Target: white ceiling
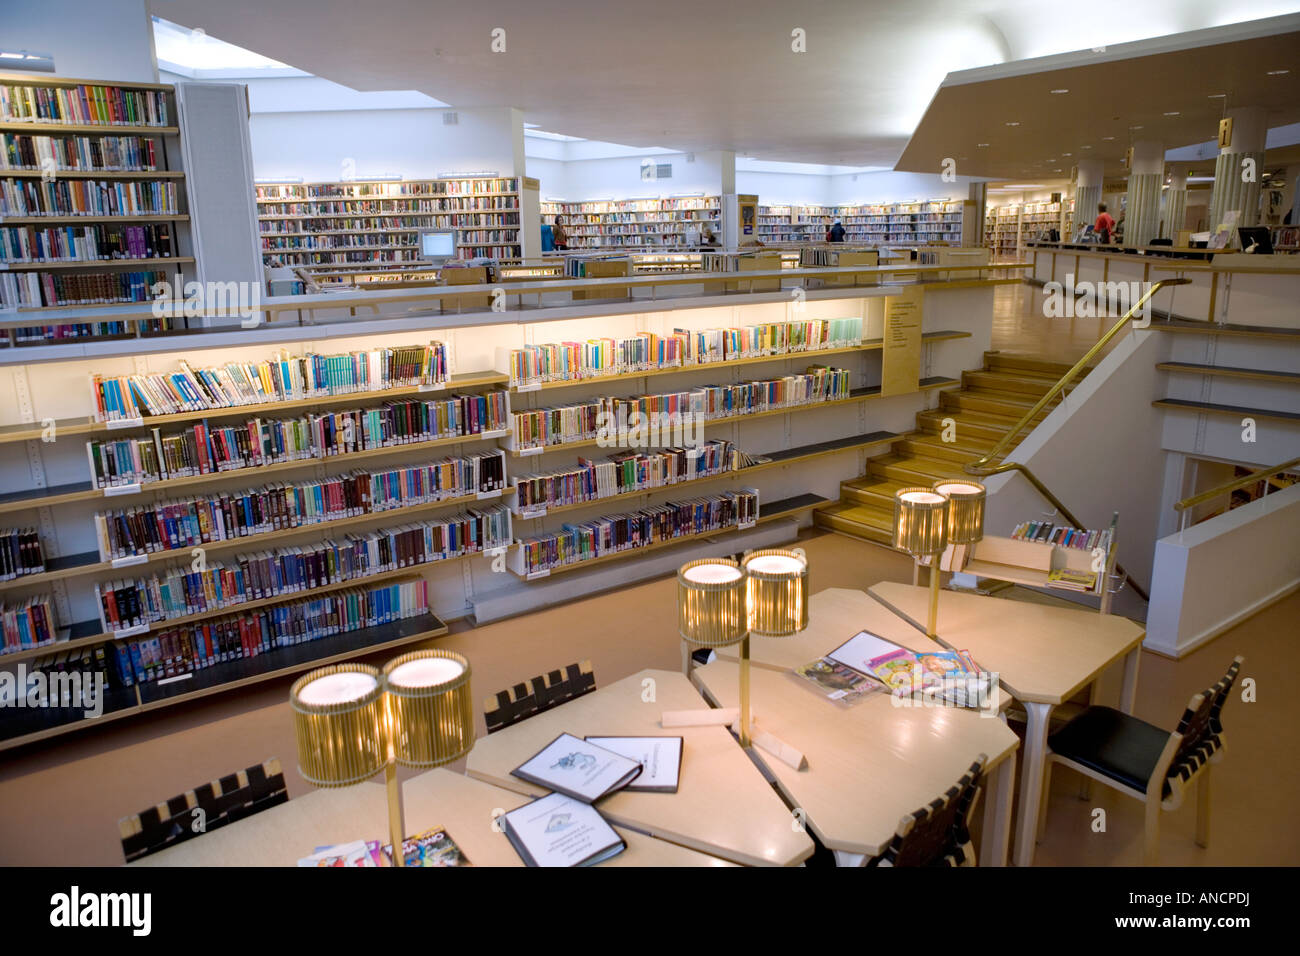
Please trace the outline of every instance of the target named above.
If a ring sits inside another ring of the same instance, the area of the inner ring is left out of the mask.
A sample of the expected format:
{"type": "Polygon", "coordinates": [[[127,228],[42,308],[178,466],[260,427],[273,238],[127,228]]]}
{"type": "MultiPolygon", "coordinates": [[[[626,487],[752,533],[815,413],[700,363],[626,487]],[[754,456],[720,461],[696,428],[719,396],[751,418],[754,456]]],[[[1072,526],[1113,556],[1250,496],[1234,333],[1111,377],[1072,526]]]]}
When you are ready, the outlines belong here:
{"type": "Polygon", "coordinates": [[[514,106],[544,130],[603,141],[695,151],[728,149],[767,160],[854,166],[894,166],[944,77],[950,72],[1298,11],[1298,0],[1090,0],[1086,3],[1033,0],[830,0],[796,3],[785,0],[746,0],[730,3],[666,0],[643,4],[605,0],[479,0],[469,3],[440,0],[149,0],[151,13],[357,90],[416,90],[456,107],[514,106]],[[491,52],[494,29],[504,29],[506,52],[491,52]],[[807,53],[791,52],[795,29],[804,31],[807,53]]]}

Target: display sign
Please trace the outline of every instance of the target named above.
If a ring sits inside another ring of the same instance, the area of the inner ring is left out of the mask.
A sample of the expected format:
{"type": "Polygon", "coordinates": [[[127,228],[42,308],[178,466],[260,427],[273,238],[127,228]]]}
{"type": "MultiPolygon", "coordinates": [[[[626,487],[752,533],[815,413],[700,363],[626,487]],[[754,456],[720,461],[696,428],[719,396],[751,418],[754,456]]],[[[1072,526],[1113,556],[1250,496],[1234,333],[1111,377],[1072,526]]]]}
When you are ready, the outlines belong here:
{"type": "Polygon", "coordinates": [[[1232,141],[1233,119],[1228,116],[1220,120],[1218,131],[1218,144],[1219,148],[1224,149],[1231,147],[1232,141]]]}
{"type": "Polygon", "coordinates": [[[923,289],[913,288],[886,298],[883,338],[881,396],[886,396],[916,392],[919,384],[922,336],[923,289]]]}
{"type": "Polygon", "coordinates": [[[758,201],[759,197],[755,195],[747,195],[737,194],[738,218],[741,236],[754,236],[756,232],[758,201]]]}

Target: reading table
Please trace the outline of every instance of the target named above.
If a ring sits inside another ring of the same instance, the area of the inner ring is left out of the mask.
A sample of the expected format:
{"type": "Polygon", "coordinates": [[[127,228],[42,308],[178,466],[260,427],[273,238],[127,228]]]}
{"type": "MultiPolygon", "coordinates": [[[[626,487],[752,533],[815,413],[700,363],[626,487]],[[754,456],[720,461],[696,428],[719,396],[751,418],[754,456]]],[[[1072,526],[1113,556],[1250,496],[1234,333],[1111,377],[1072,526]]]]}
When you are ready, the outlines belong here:
{"type": "Polygon", "coordinates": [[[659,721],[663,711],[699,709],[702,700],[690,681],[681,672],[647,669],[478,740],[468,758],[467,771],[471,776],[532,797],[547,792],[510,773],[565,731],[574,735],[683,736],[684,742],[679,788],[675,794],[619,791],[596,803],[600,812],[612,823],[738,863],[753,865],[796,865],[811,855],[814,847],[808,836],[794,825],[791,812],[725,727],[715,726],[663,729],[659,721]]]}
{"type": "MultiPolygon", "coordinates": [[[[294,866],[317,847],[365,839],[388,839],[387,793],[383,785],[369,782],[349,787],[314,790],[278,806],[139,860],[131,866],[294,866]]],[[[528,802],[520,795],[442,768],[418,775],[402,784],[407,835],[443,826],[473,866],[523,866],[504,833],[493,828],[494,815],[528,802]]],[[[600,866],[725,866],[725,861],[616,826],[627,845],[624,851],[600,866]]]]}
{"type": "MultiPolygon", "coordinates": [[[[1034,853],[1049,722],[1052,709],[1095,682],[1108,667],[1123,657],[1124,671],[1120,708],[1132,714],[1144,628],[1127,618],[945,590],[939,596],[938,641],[950,649],[967,649],[980,665],[999,674],[1000,685],[1025,706],[1028,719],[1014,855],[1016,865],[1031,866],[1034,853]]],[[[928,616],[929,589],[885,581],[869,588],[870,595],[921,631],[928,616]]]]}

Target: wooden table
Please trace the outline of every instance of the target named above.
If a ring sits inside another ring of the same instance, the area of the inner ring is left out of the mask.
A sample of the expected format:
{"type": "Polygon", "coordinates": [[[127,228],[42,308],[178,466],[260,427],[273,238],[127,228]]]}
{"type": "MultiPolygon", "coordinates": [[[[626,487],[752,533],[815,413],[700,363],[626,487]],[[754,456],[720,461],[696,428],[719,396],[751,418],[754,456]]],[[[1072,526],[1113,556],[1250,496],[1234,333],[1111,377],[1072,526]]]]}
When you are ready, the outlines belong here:
{"type": "Polygon", "coordinates": [[[793,815],[726,728],[716,726],[663,729],[659,722],[662,711],[700,709],[701,697],[685,676],[675,671],[645,670],[478,740],[466,767],[471,776],[532,797],[547,791],[512,776],[510,772],[564,731],[574,735],[678,735],[684,738],[683,759],[678,793],[670,794],[620,791],[599,802],[598,808],[610,821],[677,844],[738,863],[754,865],[796,865],[810,856],[814,848],[810,838],[793,825],[793,815]]]}
{"type": "MultiPolygon", "coordinates": [[[[1025,705],[1028,721],[1023,763],[1019,815],[1016,828],[1015,864],[1032,865],[1042,790],[1048,728],[1052,709],[1093,683],[1113,663],[1124,657],[1124,674],[1120,705],[1123,712],[1132,714],[1144,628],[1126,618],[944,590],[940,593],[937,629],[939,642],[952,649],[966,649],[984,667],[997,673],[1002,687],[1025,705]]],[[[923,631],[928,617],[929,589],[885,581],[869,588],[870,595],[923,631]]]]}
{"type": "MultiPolygon", "coordinates": [[[[389,840],[386,792],[382,784],[369,782],[345,788],[315,790],[271,809],[147,857],[130,865],[153,867],[220,866],[296,866],[298,860],[311,854],[316,847],[365,839],[389,840]]],[[[480,866],[520,866],[524,865],[504,834],[493,828],[494,815],[528,802],[518,794],[442,769],[424,773],[402,784],[407,834],[444,826],[472,864],[480,866]]],[[[628,848],[601,866],[726,866],[725,861],[618,827],[628,848]]]]}

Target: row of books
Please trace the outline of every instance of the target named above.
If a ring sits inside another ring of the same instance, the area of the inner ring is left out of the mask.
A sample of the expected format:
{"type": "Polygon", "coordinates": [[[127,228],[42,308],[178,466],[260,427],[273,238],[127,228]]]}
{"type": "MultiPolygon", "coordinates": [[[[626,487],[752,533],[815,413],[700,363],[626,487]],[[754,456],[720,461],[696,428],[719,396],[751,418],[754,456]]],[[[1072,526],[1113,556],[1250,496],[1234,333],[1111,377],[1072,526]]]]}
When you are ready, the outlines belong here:
{"type": "Polygon", "coordinates": [[[444,518],[347,535],[341,540],[330,539],[308,545],[237,555],[228,561],[206,564],[200,569],[183,563],[145,577],[106,582],[96,585],[101,624],[108,633],[188,616],[225,610],[249,603],[309,591],[390,572],[506,547],[510,542],[510,516],[504,505],[485,509],[472,509],[444,518]]]}
{"type": "Polygon", "coordinates": [[[19,602],[0,606],[0,631],[3,635],[4,654],[27,650],[53,643],[57,636],[57,627],[51,602],[49,596],[33,596],[19,602]]]}
{"type": "Polygon", "coordinates": [[[177,180],[145,180],[111,181],[57,179],[46,181],[33,178],[0,178],[0,215],[20,217],[61,216],[136,216],[150,214],[175,214],[179,213],[177,180]]]}
{"type": "Polygon", "coordinates": [[[1112,529],[1084,530],[1055,524],[1049,521],[1025,521],[1016,526],[1010,537],[1016,540],[1047,543],[1063,547],[1089,551],[1099,547],[1109,554],[1112,537],[1112,529]]]}
{"type": "Polygon", "coordinates": [[[876,691],[887,691],[901,697],[931,697],[958,706],[984,708],[992,701],[994,676],[983,670],[965,650],[915,653],[867,631],[861,631],[820,659],[793,669],[794,673],[806,680],[828,699],[851,706],[876,691]]]}
{"type": "Polygon", "coordinates": [[[518,180],[513,178],[492,178],[488,179],[475,179],[320,183],[306,184],[266,184],[256,186],[256,196],[259,201],[272,202],[300,199],[340,197],[345,198],[412,196],[448,196],[465,194],[518,192],[518,180]]]}
{"type": "Polygon", "coordinates": [[[100,489],[245,469],[298,460],[318,460],[372,449],[475,435],[506,428],[506,392],[494,392],[481,395],[456,395],[436,400],[390,401],[375,409],[357,409],[278,420],[251,419],[239,424],[212,427],[206,419],[183,430],[166,435],[154,427],[150,436],[87,442],[93,484],[100,489]]]}
{"type": "Polygon", "coordinates": [[[45,569],[45,558],[39,532],[37,528],[23,528],[19,529],[0,529],[0,581],[9,581],[26,575],[44,573],[45,569]]]}
{"type": "Polygon", "coordinates": [[[862,342],[862,321],[859,317],[771,323],[730,329],[674,330],[669,336],[646,332],[622,338],[601,338],[578,342],[544,343],[510,350],[507,363],[512,385],[576,380],[700,364],[857,346],[862,342]]]}
{"type": "Polygon", "coordinates": [[[114,86],[85,84],[69,87],[49,87],[25,84],[0,84],[0,119],[17,122],[45,122],[69,125],[114,125],[169,126],[169,114],[166,92],[157,90],[128,89],[114,86]]]}
{"type": "Polygon", "coordinates": [[[485,196],[456,196],[452,198],[333,201],[275,203],[259,208],[259,216],[269,218],[353,217],[367,215],[386,215],[448,213],[501,210],[516,210],[520,208],[518,197],[513,195],[489,195],[485,196]]]}
{"type": "MultiPolygon", "coordinates": [[[[184,320],[165,317],[160,319],[137,319],[130,323],[123,321],[80,323],[12,328],[8,330],[11,341],[18,344],[64,342],[87,338],[100,338],[108,336],[134,336],[137,328],[144,333],[155,333],[181,327],[184,320]]],[[[3,286],[3,277],[0,275],[0,290],[3,286]]]]}
{"type": "Polygon", "coordinates": [[[670,447],[657,452],[622,451],[597,460],[580,457],[576,467],[543,473],[531,473],[511,478],[516,490],[516,506],[519,513],[580,503],[648,490],[725,473],[732,468],[732,444],[724,440],[711,440],[694,449],[670,447]]]}
{"type": "Polygon", "coordinates": [[[164,223],[136,226],[123,226],[100,224],[85,226],[39,227],[7,227],[0,229],[0,262],[36,263],[50,261],[87,261],[168,257],[173,255],[171,227],[164,223]]]}
{"type": "Polygon", "coordinates": [[[261,239],[263,253],[287,250],[386,248],[393,246],[408,246],[413,248],[417,246],[418,233],[351,233],[344,235],[315,235],[307,233],[269,237],[265,235],[261,239]]]}
{"type": "MultiPolygon", "coordinates": [[[[151,302],[153,285],[174,278],[166,272],[157,270],[139,271],[113,271],[98,273],[56,273],[36,271],[20,272],[0,271],[0,308],[8,309],[141,302],[151,302]]],[[[81,323],[80,328],[119,326],[123,333],[133,331],[128,323],[81,323]]],[[[105,331],[91,334],[113,334],[105,331]]]]}
{"type": "Polygon", "coordinates": [[[551,202],[543,204],[542,213],[570,215],[581,214],[601,214],[623,212],[642,212],[680,210],[718,210],[720,206],[720,196],[680,197],[574,202],[551,202]]]}
{"type": "MultiPolygon", "coordinates": [[[[264,253],[264,263],[288,263],[298,265],[328,265],[373,263],[378,264],[400,262],[420,263],[425,261],[416,247],[393,249],[378,249],[365,251],[329,252],[302,250],[282,250],[264,253]]],[[[475,255],[462,247],[457,250],[462,255],[475,255]]]]}
{"type": "Polygon", "coordinates": [[[519,545],[524,575],[593,560],[607,555],[649,546],[661,542],[750,525],[757,520],[759,511],[758,494],[756,490],[747,489],[718,495],[666,502],[628,513],[607,515],[581,522],[563,524],[557,532],[520,539],[519,545]]]}
{"type": "Polygon", "coordinates": [[[239,491],[223,492],[202,498],[187,498],[145,504],[95,514],[94,523],[101,561],[107,561],[204,545],[208,543],[297,528],[505,488],[504,455],[499,451],[465,458],[449,458],[433,464],[371,472],[360,471],[298,484],[283,483],[239,491]]]}
{"type": "Polygon", "coordinates": [[[114,643],[111,658],[115,678],[122,687],[183,676],[225,662],[255,657],[276,649],[428,614],[427,585],[423,578],[333,593],[319,597],[177,627],[147,637],[114,643]]]}
{"type": "Polygon", "coordinates": [[[158,167],[157,139],[141,136],[50,136],[16,133],[0,133],[0,170],[40,170],[89,172],[138,171],[156,171],[158,167]]]}
{"type": "Polygon", "coordinates": [[[182,359],[176,372],[112,377],[97,375],[91,377],[98,421],[132,420],[144,417],[243,406],[445,383],[449,375],[447,347],[440,341],[426,345],[366,350],[330,355],[283,356],[276,359],[194,369],[182,359]]]}

